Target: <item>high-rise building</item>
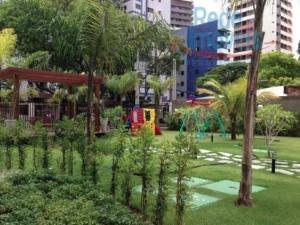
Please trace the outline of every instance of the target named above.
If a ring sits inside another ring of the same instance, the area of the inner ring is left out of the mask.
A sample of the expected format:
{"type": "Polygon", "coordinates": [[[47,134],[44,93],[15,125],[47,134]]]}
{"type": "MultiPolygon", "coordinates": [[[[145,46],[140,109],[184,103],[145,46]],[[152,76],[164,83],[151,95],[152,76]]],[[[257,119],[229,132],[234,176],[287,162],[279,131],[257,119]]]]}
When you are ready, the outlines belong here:
{"type": "Polygon", "coordinates": [[[193,17],[193,1],[191,0],[171,0],[171,25],[174,27],[180,28],[181,27],[187,27],[192,25],[193,17]]]}
{"type": "MultiPolygon", "coordinates": [[[[293,25],[292,4],[292,0],[274,0],[268,2],[265,9],[263,20],[263,30],[265,33],[264,42],[262,46],[262,53],[266,52],[279,51],[286,53],[293,53],[292,44],[293,46],[293,25]]],[[[234,15],[234,44],[233,48],[234,56],[234,60],[242,60],[249,62],[250,60],[254,43],[255,34],[254,33],[254,12],[253,8],[252,1],[247,1],[249,2],[244,2],[236,7],[234,15]]]]}
{"type": "Polygon", "coordinates": [[[223,65],[231,61],[229,60],[230,48],[230,31],[219,27],[218,20],[214,21],[184,28],[174,31],[175,35],[179,36],[186,41],[185,43],[189,49],[188,54],[181,55],[181,61],[180,68],[177,74],[177,98],[187,98],[192,95],[196,95],[196,80],[212,69],[218,65],[223,65]]]}
{"type": "Polygon", "coordinates": [[[124,0],[123,4],[123,8],[126,12],[134,14],[140,16],[144,18],[148,21],[153,21],[156,17],[160,17],[164,19],[169,25],[171,21],[171,0],[124,0]]]}

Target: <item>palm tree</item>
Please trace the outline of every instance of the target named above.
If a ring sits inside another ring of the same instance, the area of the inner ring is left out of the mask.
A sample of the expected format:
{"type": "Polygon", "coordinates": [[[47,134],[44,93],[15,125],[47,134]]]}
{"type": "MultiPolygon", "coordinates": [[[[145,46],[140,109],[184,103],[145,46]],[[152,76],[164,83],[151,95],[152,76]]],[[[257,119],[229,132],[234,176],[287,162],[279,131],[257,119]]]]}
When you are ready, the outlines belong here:
{"type": "Polygon", "coordinates": [[[148,81],[149,86],[154,90],[155,98],[155,122],[158,126],[159,122],[159,112],[160,98],[162,94],[168,90],[175,81],[173,77],[172,78],[168,78],[164,80],[157,76],[151,76],[149,80],[148,81]]]}
{"type": "Polygon", "coordinates": [[[218,111],[223,113],[227,117],[229,118],[231,135],[231,140],[236,140],[236,131],[238,118],[242,116],[244,108],[245,100],[245,91],[247,83],[245,78],[240,78],[236,82],[230,83],[224,86],[217,81],[212,79],[212,80],[205,82],[205,86],[211,87],[211,89],[199,89],[199,93],[204,93],[212,95],[214,98],[213,108],[218,111]]]}
{"type": "MultiPolygon", "coordinates": [[[[93,79],[97,71],[103,73],[105,69],[111,67],[115,58],[117,57],[119,52],[116,48],[120,46],[122,35],[121,22],[120,24],[122,14],[116,10],[113,4],[109,1],[103,1],[99,2],[94,0],[89,0],[87,3],[87,12],[81,34],[82,48],[84,58],[88,71],[88,83],[87,106],[87,134],[88,144],[91,144],[91,124],[93,89],[93,79]]],[[[96,106],[99,107],[99,102],[96,106]]]]}
{"type": "MultiPolygon", "coordinates": [[[[210,80],[204,83],[204,86],[208,86],[212,89],[207,89],[203,88],[199,89],[199,93],[205,93],[214,96],[213,108],[220,112],[222,112],[225,116],[229,118],[231,135],[231,140],[236,140],[236,135],[237,121],[243,117],[245,107],[245,103],[247,80],[245,77],[243,77],[231,83],[226,84],[225,86],[213,79],[210,80]]],[[[276,98],[272,93],[265,91],[258,94],[258,103],[263,104],[270,101],[276,98]]]]}
{"type": "MultiPolygon", "coordinates": [[[[243,152],[243,156],[241,170],[241,180],[240,185],[239,196],[236,202],[236,206],[241,206],[252,207],[252,154],[253,148],[254,126],[254,121],[256,106],[256,95],[258,79],[258,74],[261,52],[265,34],[262,29],[263,23],[263,18],[265,6],[268,0],[251,0],[253,6],[254,16],[254,44],[252,50],[251,61],[248,72],[247,81],[247,88],[245,105],[244,118],[244,135],[243,152]]],[[[233,8],[237,5],[246,2],[243,0],[227,0],[231,4],[233,8]]]]}
{"type": "Polygon", "coordinates": [[[133,71],[129,71],[121,76],[115,75],[110,77],[106,82],[106,86],[109,90],[118,95],[119,95],[120,101],[120,106],[122,106],[122,101],[123,99],[126,95],[134,90],[136,86],[139,82],[138,74],[137,73],[133,71]]]}

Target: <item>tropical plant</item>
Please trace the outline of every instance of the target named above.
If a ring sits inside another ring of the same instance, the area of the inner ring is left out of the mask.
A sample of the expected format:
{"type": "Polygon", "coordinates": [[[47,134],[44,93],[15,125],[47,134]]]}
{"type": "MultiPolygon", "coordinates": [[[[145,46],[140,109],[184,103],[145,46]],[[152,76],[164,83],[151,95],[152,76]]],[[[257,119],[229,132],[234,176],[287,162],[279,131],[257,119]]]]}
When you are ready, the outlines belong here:
{"type": "Polygon", "coordinates": [[[285,111],[282,107],[282,106],[274,104],[270,104],[262,107],[258,109],[256,116],[256,123],[258,127],[265,136],[265,139],[269,158],[271,155],[271,146],[278,134],[282,131],[291,128],[296,121],[296,119],[293,113],[288,111],[285,111]]]}
{"type": "Polygon", "coordinates": [[[12,167],[12,148],[14,145],[14,137],[13,128],[11,127],[6,126],[6,125],[1,123],[0,132],[0,136],[1,144],[4,145],[5,149],[5,166],[7,170],[10,170],[12,167]]]}
{"type": "Polygon", "coordinates": [[[36,129],[36,133],[38,140],[39,145],[43,151],[42,160],[42,168],[46,170],[48,170],[50,166],[49,153],[49,148],[50,140],[47,128],[43,127],[41,123],[39,124],[38,124],[36,129]]]}
{"type": "MultiPolygon", "coordinates": [[[[231,140],[236,140],[237,127],[238,121],[242,119],[244,113],[245,99],[246,93],[245,91],[247,84],[246,78],[242,77],[235,81],[224,85],[214,80],[209,80],[203,84],[211,89],[203,88],[199,89],[199,93],[211,94],[214,98],[213,107],[216,111],[220,112],[229,119],[230,128],[231,136],[231,140]]],[[[261,104],[265,103],[276,98],[272,93],[266,91],[259,93],[258,97],[258,103],[261,104]]]]}
{"type": "Polygon", "coordinates": [[[148,216],[148,196],[150,192],[151,188],[151,182],[153,175],[153,157],[151,148],[153,143],[153,138],[154,138],[152,130],[150,128],[143,126],[140,130],[140,131],[136,140],[134,146],[136,150],[135,151],[136,156],[135,157],[138,173],[141,177],[142,182],[141,205],[141,212],[143,216],[143,219],[145,222],[148,216]]]}
{"type": "Polygon", "coordinates": [[[168,183],[170,168],[171,161],[170,158],[170,150],[172,146],[168,143],[166,142],[162,144],[160,148],[161,150],[159,158],[159,163],[158,184],[158,189],[156,202],[155,211],[155,218],[153,223],[156,225],[163,225],[164,223],[164,219],[167,209],[168,189],[168,183]]]}
{"type": "Polygon", "coordinates": [[[130,206],[130,202],[132,197],[133,181],[133,175],[135,171],[136,168],[135,163],[135,153],[133,149],[131,148],[130,147],[128,151],[125,151],[120,163],[120,169],[122,182],[121,183],[121,191],[123,199],[123,201],[126,206],[130,206]]]}
{"type": "Polygon", "coordinates": [[[118,172],[120,168],[119,167],[120,161],[124,153],[127,146],[127,143],[126,143],[128,135],[128,131],[125,128],[123,124],[124,123],[120,123],[114,133],[115,142],[114,143],[114,150],[112,154],[112,169],[111,188],[111,193],[114,198],[116,194],[116,188],[118,183],[117,180],[118,172]]]}
{"type": "Polygon", "coordinates": [[[155,120],[156,124],[159,124],[159,114],[160,98],[162,94],[168,90],[175,81],[174,78],[167,78],[164,80],[162,79],[158,76],[151,76],[149,80],[148,81],[149,86],[154,90],[155,98],[155,120]]]}
{"type": "Polygon", "coordinates": [[[116,75],[109,77],[105,84],[108,89],[119,96],[119,100],[120,100],[119,104],[122,105],[122,102],[126,95],[134,90],[136,86],[139,82],[139,80],[138,76],[136,72],[130,71],[120,76],[116,75]]]}
{"type": "Polygon", "coordinates": [[[238,119],[242,118],[245,103],[245,99],[246,79],[244,78],[240,78],[235,82],[224,85],[214,80],[211,80],[204,83],[204,85],[210,87],[210,89],[199,89],[199,93],[204,93],[212,95],[214,98],[213,106],[216,111],[221,112],[225,116],[229,118],[231,131],[231,140],[236,140],[236,131],[238,119]]]}
{"type": "Polygon", "coordinates": [[[191,142],[192,138],[197,138],[193,136],[193,133],[181,133],[177,136],[176,137],[176,141],[173,143],[174,147],[173,152],[174,150],[174,158],[176,177],[177,175],[176,182],[176,225],[183,225],[184,223],[183,218],[185,211],[186,206],[186,202],[188,198],[188,193],[186,185],[184,182],[188,177],[187,176],[188,162],[192,154],[192,151],[194,151],[194,147],[191,142]]]}
{"type": "Polygon", "coordinates": [[[13,127],[14,143],[18,150],[19,160],[19,169],[21,170],[25,170],[25,162],[26,158],[25,151],[25,145],[27,144],[29,136],[28,131],[26,128],[25,122],[22,120],[17,120],[16,123],[17,124],[13,127]]]}

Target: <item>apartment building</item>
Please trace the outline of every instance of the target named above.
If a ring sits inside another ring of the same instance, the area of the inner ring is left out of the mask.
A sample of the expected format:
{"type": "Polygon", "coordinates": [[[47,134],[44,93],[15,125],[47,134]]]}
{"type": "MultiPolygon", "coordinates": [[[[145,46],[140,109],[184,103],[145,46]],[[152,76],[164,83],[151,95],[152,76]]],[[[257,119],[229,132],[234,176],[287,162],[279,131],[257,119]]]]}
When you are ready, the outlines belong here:
{"type": "Polygon", "coordinates": [[[181,60],[180,68],[177,74],[177,98],[183,98],[187,99],[191,96],[197,95],[196,90],[196,80],[218,65],[223,65],[231,61],[229,58],[231,45],[230,44],[230,31],[219,27],[218,20],[184,28],[174,31],[174,34],[181,37],[185,42],[189,49],[188,54],[182,55],[181,60]]]}
{"type": "Polygon", "coordinates": [[[124,0],[123,5],[124,10],[129,13],[131,13],[144,18],[148,21],[152,21],[156,18],[159,17],[163,18],[169,25],[171,22],[171,0],[124,0]]]}
{"type": "MultiPolygon", "coordinates": [[[[268,2],[265,9],[263,21],[263,30],[265,34],[264,42],[262,46],[262,51],[263,53],[275,51],[280,51],[286,53],[293,53],[293,25],[292,4],[292,0],[274,0],[268,2]]],[[[242,60],[246,62],[250,62],[255,35],[254,32],[254,15],[253,6],[250,0],[249,2],[244,2],[236,7],[234,14],[234,43],[233,48],[234,56],[234,60],[242,60]]]]}
{"type": "Polygon", "coordinates": [[[191,0],[171,0],[171,26],[175,28],[187,27],[192,25],[193,19],[193,1],[191,0]]]}

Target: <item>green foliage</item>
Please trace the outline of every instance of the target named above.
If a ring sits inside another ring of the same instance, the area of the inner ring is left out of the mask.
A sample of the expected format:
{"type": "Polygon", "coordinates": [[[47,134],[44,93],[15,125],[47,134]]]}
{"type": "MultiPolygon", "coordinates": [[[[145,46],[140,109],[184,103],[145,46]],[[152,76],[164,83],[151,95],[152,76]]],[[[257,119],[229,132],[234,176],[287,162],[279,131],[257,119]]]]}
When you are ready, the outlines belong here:
{"type": "Polygon", "coordinates": [[[173,114],[168,114],[166,117],[166,123],[169,130],[171,130],[178,131],[180,128],[182,123],[182,119],[178,113],[171,113],[173,114]]]}
{"type": "Polygon", "coordinates": [[[121,192],[123,199],[123,201],[126,206],[130,206],[130,203],[132,195],[133,184],[132,180],[134,172],[135,172],[135,153],[131,147],[128,152],[126,150],[120,162],[121,180],[121,192]]]}
{"type": "Polygon", "coordinates": [[[262,55],[259,74],[262,85],[263,86],[268,87],[277,83],[273,81],[280,80],[277,82],[282,82],[282,79],[292,79],[300,78],[300,62],[295,59],[292,54],[287,54],[279,52],[271,52],[273,53],[269,53],[262,55]]]}
{"type": "Polygon", "coordinates": [[[110,121],[111,126],[115,128],[119,125],[123,123],[123,116],[126,114],[121,106],[116,106],[118,107],[104,109],[103,112],[102,117],[104,118],[108,118],[109,123],[110,121]]]}
{"type": "Polygon", "coordinates": [[[55,125],[55,132],[56,136],[62,144],[62,159],[61,168],[64,173],[66,169],[66,157],[67,157],[66,153],[68,153],[68,171],[70,175],[73,175],[73,164],[74,150],[78,151],[81,157],[82,161],[82,173],[85,174],[86,170],[86,159],[85,134],[85,123],[84,118],[79,117],[75,117],[71,119],[64,117],[63,120],[56,124],[55,125]]]}
{"type": "Polygon", "coordinates": [[[38,146],[43,150],[42,161],[42,168],[47,170],[50,166],[49,155],[49,151],[50,137],[49,137],[47,128],[43,127],[43,124],[39,122],[34,126],[34,132],[37,139],[38,146]]]}
{"type": "Polygon", "coordinates": [[[137,170],[141,177],[142,181],[141,207],[141,211],[143,215],[143,219],[145,220],[147,219],[148,211],[148,196],[151,190],[151,183],[153,176],[153,156],[151,148],[152,146],[154,137],[151,129],[147,127],[143,126],[140,131],[136,140],[135,141],[134,145],[135,151],[135,158],[137,170]]]}
{"type": "Polygon", "coordinates": [[[15,125],[12,130],[13,135],[14,139],[14,144],[17,148],[18,149],[19,161],[19,169],[21,170],[25,170],[25,161],[26,157],[25,152],[25,145],[29,142],[29,138],[28,129],[27,129],[24,121],[22,120],[17,120],[15,125]]]}
{"type": "Polygon", "coordinates": [[[271,86],[300,86],[300,78],[283,77],[279,77],[278,79],[272,78],[270,80],[268,84],[271,86]]]}
{"type": "Polygon", "coordinates": [[[0,26],[0,68],[2,64],[10,58],[13,53],[14,52],[17,39],[17,37],[15,34],[13,29],[3,29],[2,31],[0,26]]]}
{"type": "Polygon", "coordinates": [[[119,169],[119,164],[122,157],[124,153],[127,146],[128,130],[124,128],[123,124],[121,123],[115,131],[114,134],[115,140],[114,145],[114,149],[112,157],[112,169],[111,188],[111,193],[115,198],[116,192],[116,188],[118,183],[117,178],[118,172],[120,168],[119,169]]]}
{"type": "Polygon", "coordinates": [[[107,79],[105,84],[107,88],[115,94],[119,95],[120,99],[120,102],[122,102],[122,98],[125,97],[126,97],[127,94],[133,91],[134,91],[136,84],[140,83],[139,82],[139,79],[137,73],[133,71],[130,71],[120,76],[116,75],[109,77],[109,79],[107,79]]]}
{"type": "Polygon", "coordinates": [[[161,145],[162,152],[160,153],[159,160],[159,165],[158,186],[158,190],[155,209],[155,215],[154,224],[157,225],[163,225],[164,223],[164,219],[167,209],[168,189],[168,183],[169,179],[168,174],[170,171],[170,166],[171,162],[170,157],[170,150],[172,146],[168,143],[166,142],[161,145]]]}
{"type": "Polygon", "coordinates": [[[0,215],[1,221],[5,224],[22,224],[26,225],[41,224],[47,225],[66,224],[79,224],[88,225],[92,224],[111,225],[138,225],[142,223],[133,217],[129,210],[117,203],[109,196],[103,193],[94,186],[81,180],[62,176],[56,176],[52,174],[32,174],[26,175],[20,174],[10,178],[10,185],[0,188],[1,199],[0,200],[0,215]]]}
{"type": "Polygon", "coordinates": [[[233,62],[235,63],[231,63],[224,65],[215,67],[215,68],[208,72],[203,76],[198,78],[196,82],[196,86],[200,87],[204,86],[206,82],[213,79],[223,85],[233,82],[238,79],[245,76],[246,73],[248,68],[248,64],[247,63],[237,62],[233,62]]]}
{"type": "MultiPolygon", "coordinates": [[[[81,17],[82,13],[76,12],[76,7],[70,8],[73,11],[68,14],[64,14],[59,10],[55,9],[52,1],[36,0],[9,0],[0,5],[0,29],[3,27],[10,27],[14,29],[18,37],[17,48],[19,54],[25,58],[20,62],[31,68],[36,68],[36,60],[33,64],[31,59],[47,59],[44,62],[40,61],[39,67],[43,67],[48,66],[52,68],[66,70],[73,70],[80,71],[82,55],[80,49],[79,36],[81,24],[81,17]],[[48,61],[50,65],[46,65],[48,61]]],[[[82,6],[78,0],[78,7],[82,6]]]]}
{"type": "Polygon", "coordinates": [[[10,170],[12,167],[12,149],[11,149],[14,145],[15,141],[14,141],[15,139],[12,127],[7,127],[5,124],[1,123],[0,130],[0,138],[1,146],[2,144],[5,148],[5,166],[7,170],[10,170]]]}
{"type": "Polygon", "coordinates": [[[180,133],[176,138],[175,144],[173,142],[174,148],[174,155],[175,169],[177,177],[176,186],[176,225],[184,225],[183,217],[185,212],[186,200],[189,198],[187,188],[183,181],[188,178],[187,173],[188,166],[188,162],[191,157],[191,155],[198,151],[199,145],[194,142],[196,138],[193,133],[180,133]]]}
{"type": "Polygon", "coordinates": [[[266,141],[266,144],[270,155],[271,146],[273,142],[279,133],[284,130],[291,128],[296,122],[296,118],[292,112],[286,111],[282,108],[282,106],[274,104],[270,104],[262,107],[257,111],[256,118],[256,123],[259,129],[264,133],[266,141]]]}

